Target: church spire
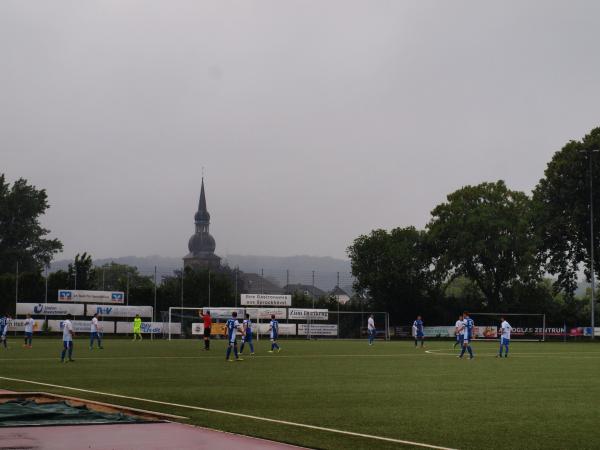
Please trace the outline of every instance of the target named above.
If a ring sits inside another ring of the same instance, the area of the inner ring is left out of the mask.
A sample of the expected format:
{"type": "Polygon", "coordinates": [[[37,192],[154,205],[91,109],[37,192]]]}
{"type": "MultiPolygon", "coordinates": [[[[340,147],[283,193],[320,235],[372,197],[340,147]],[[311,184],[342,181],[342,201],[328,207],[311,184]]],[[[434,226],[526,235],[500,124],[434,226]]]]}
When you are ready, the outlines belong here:
{"type": "Polygon", "coordinates": [[[205,193],[204,182],[203,178],[202,178],[200,198],[199,201],[198,210],[195,215],[195,223],[198,225],[206,225],[208,230],[208,226],[210,222],[210,215],[207,209],[205,193]]]}
{"type": "Polygon", "coordinates": [[[220,257],[214,254],[216,246],[215,239],[209,234],[210,215],[207,210],[205,189],[204,182],[204,177],[202,177],[200,197],[198,205],[198,209],[194,216],[195,222],[195,232],[189,240],[188,244],[189,254],[183,258],[185,267],[217,269],[220,267],[220,257]]]}

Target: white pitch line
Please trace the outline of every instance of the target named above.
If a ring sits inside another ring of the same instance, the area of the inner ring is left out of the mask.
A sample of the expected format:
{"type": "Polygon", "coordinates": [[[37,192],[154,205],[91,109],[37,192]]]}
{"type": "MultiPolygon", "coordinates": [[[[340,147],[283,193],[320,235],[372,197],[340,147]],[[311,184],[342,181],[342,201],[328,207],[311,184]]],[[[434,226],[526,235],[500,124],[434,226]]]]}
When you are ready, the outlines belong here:
{"type": "Polygon", "coordinates": [[[16,382],[25,383],[75,391],[138,401],[168,406],[221,414],[279,424],[304,428],[344,435],[363,438],[400,444],[440,450],[457,450],[451,448],[416,442],[354,432],[287,421],[220,410],[189,405],[180,404],[123,395],[96,391],[33,381],[0,376],[0,379],[16,382]]]}
{"type": "MultiPolygon", "coordinates": [[[[543,358],[549,356],[561,358],[561,357],[566,358],[595,359],[600,358],[600,352],[577,352],[565,353],[567,352],[527,353],[511,352],[509,356],[520,358],[543,358]],[[591,354],[596,356],[587,356],[591,354]]],[[[425,353],[432,355],[445,356],[458,356],[458,352],[448,353],[452,350],[439,349],[425,350],[425,353]]],[[[482,357],[495,357],[498,353],[481,353],[477,352],[475,356],[482,357]]]]}
{"type": "MultiPolygon", "coordinates": [[[[383,357],[387,358],[394,357],[414,357],[422,355],[422,353],[404,353],[400,354],[325,354],[303,355],[260,355],[248,356],[245,360],[265,358],[282,359],[280,358],[297,359],[339,358],[372,358],[383,357]]],[[[201,360],[208,359],[224,359],[224,356],[134,356],[117,356],[113,357],[77,357],[76,360],[92,360],[96,361],[107,360],[139,360],[166,359],[170,360],[175,359],[197,359],[201,360]]],[[[0,357],[0,361],[41,361],[58,360],[58,357],[24,358],[4,358],[0,357]]]]}

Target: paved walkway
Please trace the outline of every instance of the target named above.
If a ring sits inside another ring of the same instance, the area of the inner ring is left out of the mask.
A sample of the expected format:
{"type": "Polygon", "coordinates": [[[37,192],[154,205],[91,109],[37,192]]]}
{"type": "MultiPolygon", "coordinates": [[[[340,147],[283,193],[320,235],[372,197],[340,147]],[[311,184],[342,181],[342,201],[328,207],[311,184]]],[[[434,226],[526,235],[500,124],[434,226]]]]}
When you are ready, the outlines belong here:
{"type": "Polygon", "coordinates": [[[55,450],[163,450],[167,449],[190,450],[229,450],[237,448],[247,450],[292,450],[301,448],[285,444],[176,423],[158,423],[152,424],[83,425],[42,427],[14,427],[0,428],[0,449],[55,450]]]}

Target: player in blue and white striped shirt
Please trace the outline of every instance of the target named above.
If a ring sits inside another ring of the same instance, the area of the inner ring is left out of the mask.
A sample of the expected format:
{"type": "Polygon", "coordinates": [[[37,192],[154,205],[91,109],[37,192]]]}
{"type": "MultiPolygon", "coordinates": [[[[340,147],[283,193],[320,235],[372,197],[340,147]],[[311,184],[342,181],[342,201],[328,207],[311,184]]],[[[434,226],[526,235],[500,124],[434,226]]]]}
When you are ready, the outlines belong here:
{"type": "Polygon", "coordinates": [[[461,353],[459,358],[462,358],[465,352],[468,351],[470,360],[474,358],[470,343],[474,336],[474,322],[469,316],[468,312],[463,312],[463,343],[461,353]]]}
{"type": "Polygon", "coordinates": [[[239,354],[242,356],[245,344],[248,343],[250,350],[250,355],[254,355],[254,351],[252,331],[252,325],[251,320],[249,314],[245,314],[245,318],[243,321],[243,328],[244,332],[242,337],[242,341],[239,354]]]}
{"type": "Polygon", "coordinates": [[[7,314],[7,315],[0,318],[0,333],[2,342],[5,349],[7,349],[7,334],[9,325],[11,318],[10,314],[7,314]]]}
{"type": "Polygon", "coordinates": [[[281,350],[277,342],[279,326],[277,319],[276,321],[274,313],[271,317],[270,325],[269,329],[271,342],[271,350],[269,350],[269,353],[273,353],[276,348],[279,353],[281,350]]]}
{"type": "Polygon", "coordinates": [[[421,347],[425,346],[424,345],[424,327],[422,319],[423,318],[419,315],[413,323],[413,333],[415,345],[415,349],[416,348],[419,341],[421,342],[421,347]]]}
{"type": "Polygon", "coordinates": [[[237,341],[237,332],[241,327],[239,322],[237,319],[237,313],[238,312],[234,311],[231,318],[227,320],[226,325],[226,330],[228,341],[228,345],[226,355],[226,361],[234,362],[230,358],[231,351],[233,348],[235,358],[235,362],[236,361],[244,360],[238,356],[237,341]]]}

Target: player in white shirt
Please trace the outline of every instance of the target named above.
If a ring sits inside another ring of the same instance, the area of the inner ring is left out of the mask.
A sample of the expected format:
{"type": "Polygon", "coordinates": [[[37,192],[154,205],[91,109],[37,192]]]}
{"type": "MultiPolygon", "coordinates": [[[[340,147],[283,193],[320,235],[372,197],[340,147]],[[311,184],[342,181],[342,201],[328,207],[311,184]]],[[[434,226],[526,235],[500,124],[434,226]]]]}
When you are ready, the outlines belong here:
{"type": "Polygon", "coordinates": [[[27,314],[24,324],[25,326],[25,332],[24,343],[23,347],[28,348],[32,348],[32,339],[34,323],[34,319],[32,319],[30,314],[27,314]]]}
{"type": "Polygon", "coordinates": [[[373,344],[374,338],[375,340],[376,331],[373,314],[371,314],[368,319],[368,331],[369,345],[373,345],[373,344]]]}
{"type": "Polygon", "coordinates": [[[499,353],[498,353],[497,357],[501,358],[503,355],[503,348],[505,349],[504,358],[508,357],[510,341],[512,327],[505,319],[503,316],[501,319],[500,334],[501,332],[499,353]]]}
{"type": "Polygon", "coordinates": [[[74,335],[73,326],[71,322],[72,316],[71,314],[67,314],[66,319],[63,323],[63,350],[61,356],[61,362],[65,363],[65,357],[68,352],[68,361],[73,362],[72,356],[73,348],[73,339],[74,335]]]}
{"type": "Polygon", "coordinates": [[[8,330],[11,320],[11,316],[12,315],[8,314],[5,316],[0,318],[0,338],[5,349],[8,349],[7,344],[7,334],[8,330]]]}
{"type": "Polygon", "coordinates": [[[98,346],[99,349],[103,349],[101,338],[101,329],[102,327],[98,320],[99,314],[95,313],[91,321],[90,336],[90,350],[93,350],[93,345],[95,340],[97,340],[98,346]]]}
{"type": "Polygon", "coordinates": [[[462,349],[462,346],[464,338],[463,329],[464,329],[463,314],[459,315],[458,319],[455,324],[455,331],[456,341],[453,348],[455,348],[458,344],[462,349]]]}

